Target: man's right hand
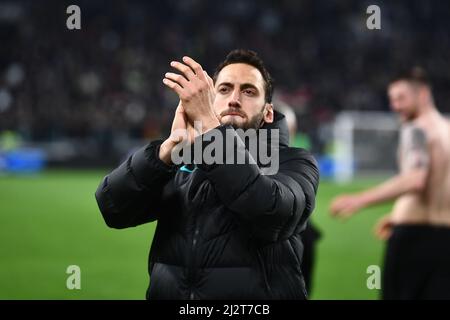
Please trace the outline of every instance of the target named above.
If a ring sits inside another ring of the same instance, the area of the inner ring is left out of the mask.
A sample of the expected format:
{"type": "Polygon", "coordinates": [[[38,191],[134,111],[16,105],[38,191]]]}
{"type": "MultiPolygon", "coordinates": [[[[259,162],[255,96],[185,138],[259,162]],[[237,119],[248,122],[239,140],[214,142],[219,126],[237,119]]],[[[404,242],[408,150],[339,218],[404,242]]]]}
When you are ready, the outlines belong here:
{"type": "Polygon", "coordinates": [[[379,219],[375,227],[374,231],[376,236],[381,240],[388,240],[392,233],[392,229],[394,225],[394,224],[390,215],[388,214],[379,219]]]}
{"type": "Polygon", "coordinates": [[[189,143],[192,143],[197,135],[192,125],[188,120],[183,107],[181,101],[180,101],[177,107],[172,125],[171,132],[170,136],[161,144],[159,152],[159,156],[162,161],[169,165],[172,163],[171,158],[171,153],[174,147],[179,143],[188,138],[189,143]]]}
{"type": "Polygon", "coordinates": [[[365,206],[364,201],[362,196],[357,194],[351,194],[347,195],[342,195],[337,197],[333,199],[329,209],[332,215],[338,217],[344,218],[348,218],[357,212],[365,206]]]}

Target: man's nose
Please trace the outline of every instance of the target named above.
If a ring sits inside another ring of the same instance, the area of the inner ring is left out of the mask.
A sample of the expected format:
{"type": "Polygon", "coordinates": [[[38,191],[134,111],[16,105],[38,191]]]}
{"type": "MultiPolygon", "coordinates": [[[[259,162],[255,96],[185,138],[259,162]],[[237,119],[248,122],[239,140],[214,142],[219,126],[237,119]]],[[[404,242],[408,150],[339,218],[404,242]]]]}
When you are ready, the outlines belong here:
{"type": "Polygon", "coordinates": [[[240,91],[238,90],[234,90],[230,97],[229,104],[229,106],[238,107],[242,106],[241,105],[240,98],[240,91]]]}

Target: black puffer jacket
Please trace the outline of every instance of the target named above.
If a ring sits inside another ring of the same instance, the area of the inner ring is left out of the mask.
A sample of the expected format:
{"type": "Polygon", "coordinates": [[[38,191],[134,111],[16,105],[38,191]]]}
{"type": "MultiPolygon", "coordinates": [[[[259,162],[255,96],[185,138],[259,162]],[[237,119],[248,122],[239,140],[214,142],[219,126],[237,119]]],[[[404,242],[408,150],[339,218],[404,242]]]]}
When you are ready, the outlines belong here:
{"type": "MultiPolygon", "coordinates": [[[[266,124],[263,128],[280,130],[279,172],[274,175],[261,175],[258,164],[228,164],[168,166],[158,158],[160,141],[154,141],[135,153],[126,161],[104,178],[95,194],[99,207],[108,226],[115,228],[126,228],[157,220],[158,222],[149,258],[150,285],[147,292],[147,299],[302,299],[306,296],[304,283],[300,268],[303,250],[301,236],[307,220],[313,210],[319,177],[316,162],[306,150],[288,147],[288,134],[286,121],[282,114],[276,113],[274,123],[266,124]]],[[[228,129],[237,137],[231,126],[220,126],[222,132],[228,129]]],[[[238,137],[235,143],[243,143],[238,137]]]]}

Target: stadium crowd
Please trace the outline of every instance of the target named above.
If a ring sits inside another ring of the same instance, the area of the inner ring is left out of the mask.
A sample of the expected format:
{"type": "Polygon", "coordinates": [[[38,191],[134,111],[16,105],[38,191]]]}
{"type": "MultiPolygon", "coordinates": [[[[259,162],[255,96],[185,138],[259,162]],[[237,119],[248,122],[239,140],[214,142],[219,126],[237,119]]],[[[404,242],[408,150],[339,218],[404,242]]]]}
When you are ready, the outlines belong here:
{"type": "Polygon", "coordinates": [[[313,150],[318,153],[322,144],[318,124],[333,120],[333,115],[342,110],[388,110],[385,87],[392,69],[405,62],[422,64],[432,76],[438,106],[442,112],[449,111],[450,91],[444,89],[450,81],[447,56],[450,51],[450,39],[447,35],[450,23],[446,13],[450,11],[450,3],[419,1],[381,3],[381,30],[368,30],[366,25],[368,1],[322,1],[302,0],[264,1],[231,0],[218,3],[204,0],[164,1],[78,1],[81,11],[81,30],[67,30],[66,25],[66,5],[59,1],[47,1],[46,5],[39,1],[10,1],[0,3],[0,130],[12,130],[28,141],[49,141],[62,138],[93,139],[107,152],[113,140],[122,137],[153,139],[167,132],[177,100],[161,83],[170,61],[186,54],[196,58],[211,74],[230,49],[243,47],[255,50],[265,61],[275,80],[277,98],[293,106],[299,121],[299,130],[311,137],[313,150]]]}

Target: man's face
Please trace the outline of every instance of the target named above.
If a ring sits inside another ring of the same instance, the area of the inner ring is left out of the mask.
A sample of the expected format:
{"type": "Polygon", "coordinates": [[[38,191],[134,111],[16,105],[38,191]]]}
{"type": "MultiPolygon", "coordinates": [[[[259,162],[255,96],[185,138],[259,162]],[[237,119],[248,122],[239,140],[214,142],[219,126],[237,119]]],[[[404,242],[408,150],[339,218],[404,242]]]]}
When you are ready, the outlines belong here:
{"type": "Polygon", "coordinates": [[[221,70],[215,83],[215,94],[214,109],[221,124],[231,124],[235,129],[239,128],[246,129],[253,128],[257,129],[265,122],[273,122],[273,113],[271,104],[266,104],[265,99],[265,82],[259,70],[252,66],[243,63],[229,64],[221,70]]]}
{"type": "Polygon", "coordinates": [[[388,90],[388,95],[390,102],[391,107],[394,112],[398,113],[400,117],[402,122],[407,122],[412,120],[417,117],[418,113],[419,98],[418,89],[415,85],[406,81],[396,81],[389,85],[388,90]]]}

